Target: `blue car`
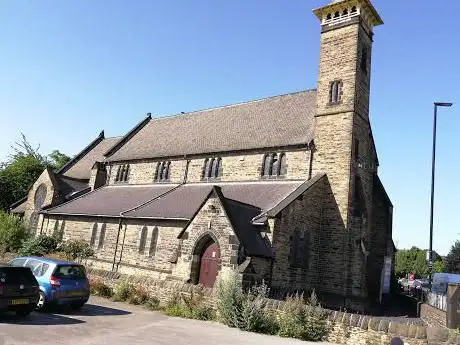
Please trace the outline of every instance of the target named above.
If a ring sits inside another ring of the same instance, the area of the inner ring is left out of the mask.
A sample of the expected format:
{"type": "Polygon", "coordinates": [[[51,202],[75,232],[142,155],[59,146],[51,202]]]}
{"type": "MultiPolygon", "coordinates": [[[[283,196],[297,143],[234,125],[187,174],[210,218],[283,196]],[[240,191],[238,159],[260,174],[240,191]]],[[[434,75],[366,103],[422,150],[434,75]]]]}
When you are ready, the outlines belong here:
{"type": "Polygon", "coordinates": [[[50,305],[68,305],[75,310],[80,309],[88,300],[90,293],[90,288],[85,269],[83,265],[76,263],[39,257],[17,257],[8,263],[12,266],[16,266],[29,267],[34,275],[39,284],[40,294],[36,309],[43,310],[50,305]]]}

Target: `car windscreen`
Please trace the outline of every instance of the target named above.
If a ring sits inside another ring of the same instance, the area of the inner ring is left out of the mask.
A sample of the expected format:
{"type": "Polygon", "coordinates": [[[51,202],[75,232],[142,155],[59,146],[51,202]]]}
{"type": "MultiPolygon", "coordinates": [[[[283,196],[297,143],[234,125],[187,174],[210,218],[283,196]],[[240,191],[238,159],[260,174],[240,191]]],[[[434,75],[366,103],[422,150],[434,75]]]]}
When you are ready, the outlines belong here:
{"type": "Polygon", "coordinates": [[[57,277],[58,278],[85,278],[86,276],[83,266],[79,265],[58,265],[55,270],[53,274],[53,276],[57,277]]]}
{"type": "Polygon", "coordinates": [[[7,284],[35,284],[35,279],[30,269],[25,267],[0,267],[0,283],[7,284]]]}

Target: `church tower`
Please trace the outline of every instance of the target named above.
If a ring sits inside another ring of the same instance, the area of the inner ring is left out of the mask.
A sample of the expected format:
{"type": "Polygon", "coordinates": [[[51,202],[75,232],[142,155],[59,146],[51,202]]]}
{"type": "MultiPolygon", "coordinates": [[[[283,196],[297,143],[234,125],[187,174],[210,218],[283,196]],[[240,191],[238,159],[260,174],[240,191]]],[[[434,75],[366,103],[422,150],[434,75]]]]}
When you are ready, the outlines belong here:
{"type": "MultiPolygon", "coordinates": [[[[321,35],[320,58],[317,92],[317,108],[315,122],[315,150],[312,169],[317,172],[326,172],[334,202],[335,214],[328,214],[327,228],[323,229],[331,234],[326,240],[335,251],[331,253],[325,253],[327,263],[332,271],[325,275],[342,277],[341,282],[332,283],[343,291],[337,291],[331,285],[330,292],[356,302],[368,300],[369,294],[367,280],[369,243],[372,230],[372,204],[373,182],[377,167],[377,159],[369,119],[369,102],[372,48],[374,27],[384,23],[369,0],[334,0],[329,4],[313,11],[321,23],[321,35]]],[[[347,307],[353,307],[353,302],[347,303],[347,307]]]]}

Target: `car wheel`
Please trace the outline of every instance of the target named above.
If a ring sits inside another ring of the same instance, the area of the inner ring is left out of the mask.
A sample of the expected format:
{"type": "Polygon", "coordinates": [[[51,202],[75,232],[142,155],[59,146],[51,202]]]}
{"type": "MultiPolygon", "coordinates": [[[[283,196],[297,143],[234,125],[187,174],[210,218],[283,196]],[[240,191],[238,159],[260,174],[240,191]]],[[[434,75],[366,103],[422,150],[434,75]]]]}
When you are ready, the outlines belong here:
{"type": "Polygon", "coordinates": [[[82,308],[86,302],[81,302],[82,301],[78,302],[74,302],[70,304],[72,305],[70,305],[72,310],[78,310],[82,308]]]}
{"type": "Polygon", "coordinates": [[[21,317],[25,317],[29,315],[33,310],[33,307],[23,307],[25,308],[18,309],[16,312],[16,316],[21,317]]]}
{"type": "Polygon", "coordinates": [[[39,294],[39,299],[37,303],[36,308],[37,311],[41,311],[45,310],[46,304],[46,297],[45,295],[41,290],[39,294]]]}

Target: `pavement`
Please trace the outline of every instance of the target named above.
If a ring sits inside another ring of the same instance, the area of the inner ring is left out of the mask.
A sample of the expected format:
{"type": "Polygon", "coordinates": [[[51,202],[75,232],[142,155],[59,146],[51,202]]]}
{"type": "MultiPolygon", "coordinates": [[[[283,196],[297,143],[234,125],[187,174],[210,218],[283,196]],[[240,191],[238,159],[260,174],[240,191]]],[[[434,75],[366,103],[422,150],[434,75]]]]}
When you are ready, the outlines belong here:
{"type": "Polygon", "coordinates": [[[291,339],[263,335],[236,330],[214,322],[208,322],[169,317],[157,312],[152,312],[140,307],[119,303],[96,297],[91,297],[87,304],[79,311],[58,310],[51,313],[34,313],[24,319],[18,319],[14,316],[6,314],[0,317],[0,345],[47,345],[51,344],[80,345],[97,345],[101,344],[118,345],[145,344],[172,345],[203,345],[207,344],[232,345],[296,345],[306,345],[310,344],[325,345],[330,343],[312,343],[291,339]]]}

